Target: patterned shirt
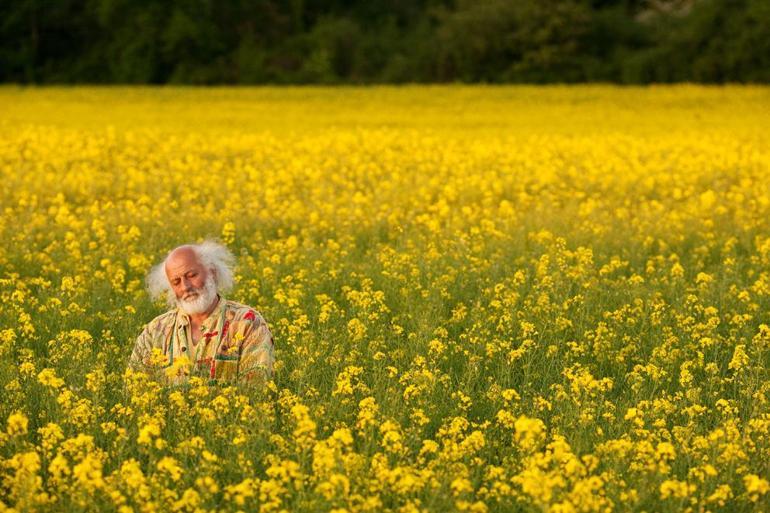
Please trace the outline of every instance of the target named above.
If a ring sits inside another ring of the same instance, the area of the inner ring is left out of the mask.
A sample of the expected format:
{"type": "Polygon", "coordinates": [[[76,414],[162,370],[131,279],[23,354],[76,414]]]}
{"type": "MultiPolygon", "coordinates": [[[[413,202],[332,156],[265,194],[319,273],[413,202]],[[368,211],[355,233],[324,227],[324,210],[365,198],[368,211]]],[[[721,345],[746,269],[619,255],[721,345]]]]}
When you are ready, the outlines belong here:
{"type": "Polygon", "coordinates": [[[157,365],[152,364],[152,350],[157,347],[164,357],[162,364],[162,377],[169,385],[180,385],[186,383],[191,375],[208,378],[210,384],[227,381],[241,383],[273,378],[274,348],[273,338],[263,317],[251,307],[220,297],[217,307],[199,326],[202,334],[196,346],[192,344],[190,317],[179,309],[174,309],[157,317],[147,324],[137,339],[129,363],[130,368],[151,373],[157,372],[157,365]]]}

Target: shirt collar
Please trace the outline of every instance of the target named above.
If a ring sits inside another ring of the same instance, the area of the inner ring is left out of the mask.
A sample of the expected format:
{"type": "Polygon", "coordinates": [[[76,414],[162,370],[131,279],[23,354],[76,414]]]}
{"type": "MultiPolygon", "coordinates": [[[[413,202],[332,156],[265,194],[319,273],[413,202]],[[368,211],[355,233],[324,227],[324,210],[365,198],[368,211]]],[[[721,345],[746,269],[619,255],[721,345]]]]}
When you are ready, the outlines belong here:
{"type": "MultiPolygon", "coordinates": [[[[216,328],[216,323],[221,313],[223,308],[225,308],[226,300],[221,294],[218,294],[219,301],[216,307],[201,324],[202,331],[209,331],[216,328]]],[[[183,312],[181,308],[177,307],[176,314],[177,322],[180,327],[186,327],[190,322],[190,318],[187,314],[183,312]]]]}

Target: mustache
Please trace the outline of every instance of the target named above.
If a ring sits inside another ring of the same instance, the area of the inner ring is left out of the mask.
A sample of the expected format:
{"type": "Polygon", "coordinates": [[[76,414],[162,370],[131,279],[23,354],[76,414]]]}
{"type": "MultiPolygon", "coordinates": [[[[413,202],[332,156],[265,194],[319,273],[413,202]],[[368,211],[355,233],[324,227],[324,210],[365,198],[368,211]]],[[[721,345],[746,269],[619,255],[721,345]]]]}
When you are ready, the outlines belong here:
{"type": "Polygon", "coordinates": [[[208,284],[207,283],[200,287],[192,287],[185,289],[181,295],[182,300],[183,299],[187,298],[193,294],[199,296],[203,295],[207,292],[208,284]]]}

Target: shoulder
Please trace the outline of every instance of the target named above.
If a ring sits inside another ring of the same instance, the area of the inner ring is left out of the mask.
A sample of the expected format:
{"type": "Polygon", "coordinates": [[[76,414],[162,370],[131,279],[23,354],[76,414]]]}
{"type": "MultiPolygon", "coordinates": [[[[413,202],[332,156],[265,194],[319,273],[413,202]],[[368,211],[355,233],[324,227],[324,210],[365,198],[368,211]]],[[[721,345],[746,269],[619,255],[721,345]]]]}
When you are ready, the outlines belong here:
{"type": "Polygon", "coordinates": [[[226,306],[227,306],[228,318],[232,321],[237,321],[252,322],[257,324],[266,322],[262,314],[253,307],[227,299],[226,306]]]}
{"type": "Polygon", "coordinates": [[[268,349],[272,350],[273,344],[273,337],[266,321],[260,312],[253,307],[229,300],[227,302],[227,320],[225,323],[224,331],[241,344],[246,344],[256,347],[261,347],[269,343],[268,349]]]}
{"type": "Polygon", "coordinates": [[[153,319],[144,325],[143,332],[147,332],[151,333],[156,332],[174,324],[176,316],[176,310],[171,310],[157,316],[153,319]]]}

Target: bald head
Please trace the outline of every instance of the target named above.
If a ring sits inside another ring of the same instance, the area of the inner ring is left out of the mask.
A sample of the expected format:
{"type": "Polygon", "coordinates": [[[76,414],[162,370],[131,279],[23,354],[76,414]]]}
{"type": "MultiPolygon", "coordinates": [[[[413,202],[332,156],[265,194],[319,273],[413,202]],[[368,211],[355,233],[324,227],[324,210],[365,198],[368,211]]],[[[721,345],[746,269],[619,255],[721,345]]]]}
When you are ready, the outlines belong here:
{"type": "Polygon", "coordinates": [[[199,257],[191,245],[183,245],[172,250],[168,255],[164,263],[164,269],[170,283],[172,280],[171,275],[177,275],[187,269],[198,267],[204,267],[199,257]]]}

